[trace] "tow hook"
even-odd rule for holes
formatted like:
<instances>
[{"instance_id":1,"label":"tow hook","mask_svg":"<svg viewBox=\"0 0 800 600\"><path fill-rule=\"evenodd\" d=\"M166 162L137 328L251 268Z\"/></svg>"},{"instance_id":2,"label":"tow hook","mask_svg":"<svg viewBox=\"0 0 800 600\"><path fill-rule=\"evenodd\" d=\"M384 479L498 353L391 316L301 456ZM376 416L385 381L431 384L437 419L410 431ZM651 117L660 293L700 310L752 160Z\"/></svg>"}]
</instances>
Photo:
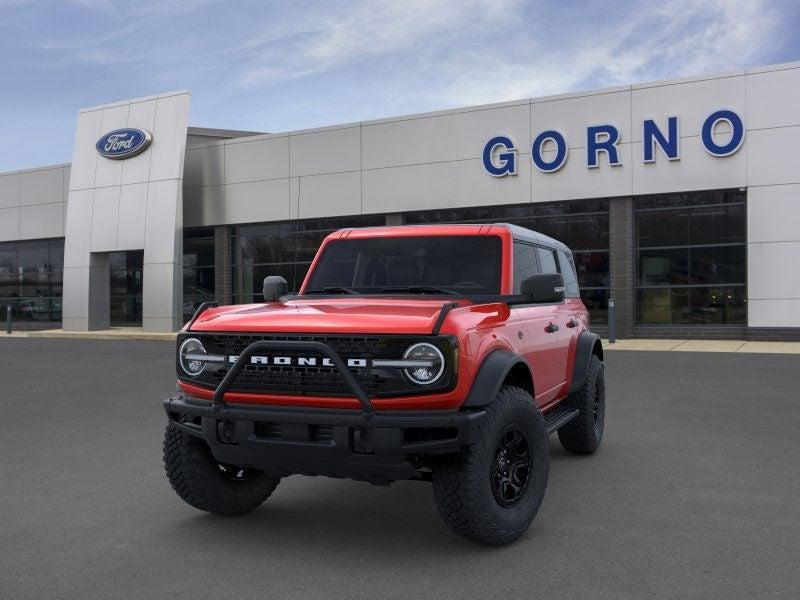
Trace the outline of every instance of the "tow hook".
<instances>
[{"instance_id":1,"label":"tow hook","mask_svg":"<svg viewBox=\"0 0 800 600\"><path fill-rule=\"evenodd\" d=\"M222 443L231 444L235 442L235 425L232 420L226 419L218 422L217 426L217 430L219 438Z\"/></svg>"},{"instance_id":2,"label":"tow hook","mask_svg":"<svg viewBox=\"0 0 800 600\"><path fill-rule=\"evenodd\" d=\"M352 445L354 453L363 454L374 454L374 444L373 433L371 429L360 427L352 429Z\"/></svg>"}]
</instances>

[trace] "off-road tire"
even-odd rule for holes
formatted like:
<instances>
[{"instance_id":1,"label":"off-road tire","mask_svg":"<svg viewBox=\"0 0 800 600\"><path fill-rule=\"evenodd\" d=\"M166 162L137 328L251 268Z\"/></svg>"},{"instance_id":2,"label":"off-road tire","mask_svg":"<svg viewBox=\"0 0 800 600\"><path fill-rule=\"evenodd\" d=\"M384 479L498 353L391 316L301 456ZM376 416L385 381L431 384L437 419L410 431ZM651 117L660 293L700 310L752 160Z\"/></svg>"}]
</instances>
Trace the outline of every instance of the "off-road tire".
<instances>
[{"instance_id":1,"label":"off-road tire","mask_svg":"<svg viewBox=\"0 0 800 600\"><path fill-rule=\"evenodd\" d=\"M603 437L605 402L604 368L602 363L597 356L593 354L590 359L586 380L581 388L568 397L567 405L578 410L580 414L558 430L559 439L564 449L571 453L582 455L593 454L598 450Z\"/></svg>"},{"instance_id":2,"label":"off-road tire","mask_svg":"<svg viewBox=\"0 0 800 600\"><path fill-rule=\"evenodd\" d=\"M539 509L545 493L549 470L549 454L548 437L543 418L529 393L516 386L503 386L495 399L487 408L487 415L476 433L475 442L455 455L442 458L434 464L432 479L435 499L440 516L453 532L468 539L491 545L504 545L515 541L526 531ZM526 485L522 489L518 501L512 506L502 506L495 496L492 484L492 468L502 436L511 427L523 433L532 458Z\"/></svg>"},{"instance_id":3,"label":"off-road tire","mask_svg":"<svg viewBox=\"0 0 800 600\"><path fill-rule=\"evenodd\" d=\"M278 485L280 478L271 477L260 471L249 471L246 480L235 480L225 475L218 462L214 458L208 445L202 440L185 433L171 423L166 427L163 449L166 474L172 487L181 499L195 508L218 515L231 516L246 514L258 507L269 497Z\"/></svg>"}]
</instances>

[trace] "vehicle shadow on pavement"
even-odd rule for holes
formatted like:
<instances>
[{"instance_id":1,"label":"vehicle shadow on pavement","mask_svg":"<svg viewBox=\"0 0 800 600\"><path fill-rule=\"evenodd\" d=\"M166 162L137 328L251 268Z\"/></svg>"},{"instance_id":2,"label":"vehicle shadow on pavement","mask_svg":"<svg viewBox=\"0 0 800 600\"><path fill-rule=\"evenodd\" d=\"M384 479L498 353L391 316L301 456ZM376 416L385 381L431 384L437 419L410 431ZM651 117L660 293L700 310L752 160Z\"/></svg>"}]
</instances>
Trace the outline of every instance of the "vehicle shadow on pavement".
<instances>
[{"instance_id":1,"label":"vehicle shadow on pavement","mask_svg":"<svg viewBox=\"0 0 800 600\"><path fill-rule=\"evenodd\" d=\"M434 546L451 549L460 546L467 550L480 550L481 546L461 539L450 533L439 520L430 484L419 482L398 482L388 487L375 487L363 482L295 476L282 481L274 495L253 513L240 517L229 518L199 513L187 513L183 507L176 505L173 510L186 518L172 518L170 527L173 538L184 537L189 540L212 535L216 544L234 544L244 551L258 552L266 547L287 546L310 551L352 546L368 557L373 552L386 553L386 539L392 539L395 551L424 545L427 549Z\"/></svg>"},{"instance_id":2,"label":"vehicle shadow on pavement","mask_svg":"<svg viewBox=\"0 0 800 600\"><path fill-rule=\"evenodd\" d=\"M351 546L363 557L387 553L386 540L392 540L392 551L405 552L425 547L427 551L483 553L492 548L459 537L450 532L439 519L431 485L425 482L407 481L396 482L389 487L378 487L366 483L317 477L293 476L282 480L273 496L252 513L238 517L223 517L202 513L176 503L170 507L169 538L179 546L201 539L212 538L218 547L234 546L238 553L272 551L281 546L287 551L322 552ZM565 453L556 439L551 439L551 467L564 472L581 459ZM533 521L530 531L518 543L533 542L537 535L537 520ZM538 519L547 511L547 495Z\"/></svg>"}]
</instances>

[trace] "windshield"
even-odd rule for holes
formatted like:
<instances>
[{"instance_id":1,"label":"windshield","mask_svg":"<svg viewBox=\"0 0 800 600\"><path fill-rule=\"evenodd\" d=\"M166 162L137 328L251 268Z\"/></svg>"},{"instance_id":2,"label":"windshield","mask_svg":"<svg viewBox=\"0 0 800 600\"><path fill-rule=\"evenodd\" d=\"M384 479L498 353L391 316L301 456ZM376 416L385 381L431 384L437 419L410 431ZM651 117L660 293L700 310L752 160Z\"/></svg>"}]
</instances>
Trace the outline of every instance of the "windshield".
<instances>
[{"instance_id":1,"label":"windshield","mask_svg":"<svg viewBox=\"0 0 800 600\"><path fill-rule=\"evenodd\" d=\"M501 239L496 236L473 236L421 236L386 238L371 238L333 241L327 245L310 278L305 293L364 294L398 293L433 294L496 295L500 290L501 254Z\"/></svg>"}]
</instances>

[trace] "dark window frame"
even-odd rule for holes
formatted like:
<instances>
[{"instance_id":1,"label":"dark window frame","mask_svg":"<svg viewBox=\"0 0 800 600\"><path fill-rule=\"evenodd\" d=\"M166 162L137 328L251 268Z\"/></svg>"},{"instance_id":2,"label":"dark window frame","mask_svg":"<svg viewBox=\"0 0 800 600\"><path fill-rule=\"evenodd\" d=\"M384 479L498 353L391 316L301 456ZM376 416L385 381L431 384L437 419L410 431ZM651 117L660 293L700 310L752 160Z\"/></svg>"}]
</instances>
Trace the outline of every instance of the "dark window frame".
<instances>
[{"instance_id":1,"label":"dark window frame","mask_svg":"<svg viewBox=\"0 0 800 600\"><path fill-rule=\"evenodd\" d=\"M315 253L327 235L341 229L364 227L379 227L385 225L385 216L381 214L372 215L349 215L338 217L328 217L269 222L240 224L231 227L230 249L231 255L231 296L233 304L260 302L261 282L252 281L252 291L240 283L240 278L244 285L245 279L237 275L237 269L250 268L254 270L272 266L276 271L283 270L287 275L290 270L293 276L287 279L290 291L298 291L302 285L313 259L297 260L307 248L301 241L316 237L318 240ZM276 261L253 261L248 264L244 261L240 246L242 239L252 238L256 239L265 237L283 239L291 251L292 260Z\"/></svg>"},{"instance_id":2,"label":"dark window frame","mask_svg":"<svg viewBox=\"0 0 800 600\"><path fill-rule=\"evenodd\" d=\"M605 276L606 285L581 285L579 276L579 291L585 303L594 304L598 295L600 299L595 308L590 309L592 322L596 324L607 324L607 307L611 292L611 204L616 197L489 206L483 206L437 209L403 213L405 224L463 224L468 223L481 224L510 223L538 231L536 224L541 219L584 217L590 216L601 219L600 224L603 228L606 245L594 248L574 247L570 246L574 263L577 255L606 254L608 269ZM559 240L565 242L570 240Z\"/></svg>"},{"instance_id":3,"label":"dark window frame","mask_svg":"<svg viewBox=\"0 0 800 600\"><path fill-rule=\"evenodd\" d=\"M11 304L12 319L30 320L58 323L62 319L64 237L29 240L21 240L0 242L0 254L4 257L2 269L8 269L0 274L0 309L4 318L6 307ZM39 262L34 265L26 262L26 256L46 254L46 263ZM33 289L36 293L26 293Z\"/></svg>"},{"instance_id":4,"label":"dark window frame","mask_svg":"<svg viewBox=\"0 0 800 600\"><path fill-rule=\"evenodd\" d=\"M744 303L741 307L742 320L730 323L716 323L712 326L737 328L747 324L747 281L748 277L747 236L747 193L742 190L721 190L708 192L691 192L649 195L633 199L633 222L634 270L633 289L635 305L634 322L636 326L667 328L682 328L699 326L692 321L695 317L695 308L703 308L692 304L692 290L711 289L730 289L743 292ZM728 208L743 207L743 233L741 241L722 243L691 243L691 215L693 210ZM706 283L691 283L692 276L692 249L731 248L744 248L742 271L744 282ZM687 211L687 237L686 244L650 246L639 246L639 214L678 211ZM641 261L641 251L687 251L686 278L690 283L642 284ZM645 290L685 290L687 295L687 308L686 321L657 323L643 321L641 295ZM659 197L670 206L647 206L643 208L637 205L652 202ZM692 198L700 198L704 196L721 198L720 202L692 202ZM677 200L682 197L688 201L681 205Z\"/></svg>"}]
</instances>

